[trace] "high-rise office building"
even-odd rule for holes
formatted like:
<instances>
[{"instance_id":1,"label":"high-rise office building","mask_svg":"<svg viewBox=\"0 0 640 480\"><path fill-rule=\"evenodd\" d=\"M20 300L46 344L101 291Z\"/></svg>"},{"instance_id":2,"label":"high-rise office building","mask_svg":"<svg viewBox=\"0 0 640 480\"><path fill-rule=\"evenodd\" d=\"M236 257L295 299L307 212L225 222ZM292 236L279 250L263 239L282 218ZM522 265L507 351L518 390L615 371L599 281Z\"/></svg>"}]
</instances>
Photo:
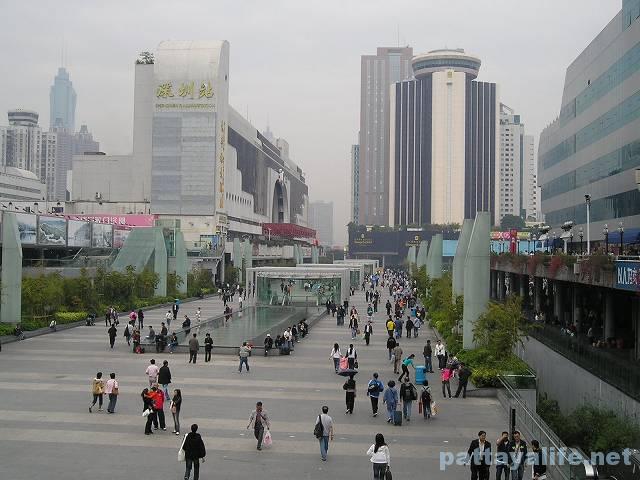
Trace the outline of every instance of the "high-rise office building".
<instances>
[{"instance_id":1,"label":"high-rise office building","mask_svg":"<svg viewBox=\"0 0 640 480\"><path fill-rule=\"evenodd\" d=\"M479 59L466 53L461 49L451 50L436 50L414 57L412 63L415 80L397 82L391 89L390 119L389 194L390 202L388 224L393 225L461 223L464 218L474 218L477 211L490 211L495 218L497 198L496 183L498 128L498 97L496 84L476 80L481 63Z\"/></svg>"},{"instance_id":2,"label":"high-rise office building","mask_svg":"<svg viewBox=\"0 0 640 480\"><path fill-rule=\"evenodd\" d=\"M309 226L316 230L316 237L321 245L329 246L333 245L333 202L318 201L318 202L309 202Z\"/></svg>"},{"instance_id":3,"label":"high-rise office building","mask_svg":"<svg viewBox=\"0 0 640 480\"><path fill-rule=\"evenodd\" d=\"M533 136L525 134L525 126L519 115L506 105L500 103L500 156L499 179L499 207L498 222L506 215L511 215L521 217L526 220L537 220L538 216L537 167L534 154L534 141Z\"/></svg>"},{"instance_id":4,"label":"high-rise office building","mask_svg":"<svg viewBox=\"0 0 640 480\"><path fill-rule=\"evenodd\" d=\"M389 203L388 192L389 164L389 89L392 84L413 77L410 63L414 52L411 47L394 48L377 48L377 55L365 55L361 57L361 97L360 120L360 164L359 187L359 224L387 224Z\"/></svg>"},{"instance_id":5,"label":"high-rise office building","mask_svg":"<svg viewBox=\"0 0 640 480\"><path fill-rule=\"evenodd\" d=\"M603 239L603 225L608 224L611 243L617 243L619 222L625 228L640 226L640 195L633 171L640 167L640 0L623 0L621 10L574 61L567 69L560 114L541 134L538 153L539 180L542 198L541 207L547 223L555 228L567 221L575 221L575 228L587 229L587 194L590 204L591 239Z\"/></svg>"},{"instance_id":6,"label":"high-rise office building","mask_svg":"<svg viewBox=\"0 0 640 480\"><path fill-rule=\"evenodd\" d=\"M11 167L29 171L36 175L46 186L48 192L55 190L55 168L57 157L57 137L55 133L43 131L38 124L39 117L38 113L27 110L15 109L8 112L9 127L0 127L0 162L2 166Z\"/></svg>"},{"instance_id":7,"label":"high-rise office building","mask_svg":"<svg viewBox=\"0 0 640 480\"><path fill-rule=\"evenodd\" d=\"M359 186L360 164L360 145L356 144L351 146L351 212L350 221L357 224L359 220Z\"/></svg>"},{"instance_id":8,"label":"high-rise office building","mask_svg":"<svg viewBox=\"0 0 640 480\"><path fill-rule=\"evenodd\" d=\"M87 125L83 124L78 132L76 132L74 136L73 147L73 155L82 155L86 153L94 153L100 151L100 145L98 141L94 140L92 133L88 129Z\"/></svg>"},{"instance_id":9,"label":"high-rise office building","mask_svg":"<svg viewBox=\"0 0 640 480\"><path fill-rule=\"evenodd\" d=\"M56 125L64 127L68 132L75 132L75 121L76 93L69 78L69 74L64 67L60 67L57 74L54 79L54 82L50 89L50 128Z\"/></svg>"}]
</instances>

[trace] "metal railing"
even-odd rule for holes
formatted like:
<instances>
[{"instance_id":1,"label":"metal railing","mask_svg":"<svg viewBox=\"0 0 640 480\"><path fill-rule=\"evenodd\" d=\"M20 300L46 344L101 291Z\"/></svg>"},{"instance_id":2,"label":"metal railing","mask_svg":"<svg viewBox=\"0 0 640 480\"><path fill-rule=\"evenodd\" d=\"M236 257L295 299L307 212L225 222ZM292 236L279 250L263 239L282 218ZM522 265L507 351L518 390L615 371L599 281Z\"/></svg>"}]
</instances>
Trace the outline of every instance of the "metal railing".
<instances>
[{"instance_id":1,"label":"metal railing","mask_svg":"<svg viewBox=\"0 0 640 480\"><path fill-rule=\"evenodd\" d=\"M529 335L589 372L640 402L640 371L638 363L633 357L633 350L627 349L597 348L590 344L587 338L581 335L573 336L561 332L559 326L543 325L532 329Z\"/></svg>"},{"instance_id":2,"label":"metal railing","mask_svg":"<svg viewBox=\"0 0 640 480\"><path fill-rule=\"evenodd\" d=\"M547 478L555 480L574 480L587 478L583 475L579 476L579 467L572 467L569 463L570 450L537 413L531 410L526 404L516 389L512 387L512 379L498 377L504 388L504 394L499 397L503 405L511 415L515 414L515 426L529 442L534 439L538 440L541 448L549 452L554 451L555 461L547 463Z\"/></svg>"}]
</instances>

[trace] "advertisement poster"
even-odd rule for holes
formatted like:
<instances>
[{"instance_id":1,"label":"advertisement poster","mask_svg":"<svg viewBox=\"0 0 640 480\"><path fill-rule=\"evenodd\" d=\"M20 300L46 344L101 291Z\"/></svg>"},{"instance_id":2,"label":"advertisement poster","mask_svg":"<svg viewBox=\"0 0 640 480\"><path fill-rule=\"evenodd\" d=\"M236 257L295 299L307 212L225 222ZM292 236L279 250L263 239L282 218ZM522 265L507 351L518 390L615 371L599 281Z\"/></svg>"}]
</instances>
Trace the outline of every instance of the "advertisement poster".
<instances>
[{"instance_id":1,"label":"advertisement poster","mask_svg":"<svg viewBox=\"0 0 640 480\"><path fill-rule=\"evenodd\" d=\"M118 249L122 248L125 242L131 231L127 229L115 229L113 232L113 247Z\"/></svg>"},{"instance_id":2,"label":"advertisement poster","mask_svg":"<svg viewBox=\"0 0 640 480\"><path fill-rule=\"evenodd\" d=\"M29 214L23 213L17 213L15 214L17 221L21 244L35 244L37 239L37 219L36 215Z\"/></svg>"},{"instance_id":3,"label":"advertisement poster","mask_svg":"<svg viewBox=\"0 0 640 480\"><path fill-rule=\"evenodd\" d=\"M77 220L68 220L68 247L91 247L91 223Z\"/></svg>"},{"instance_id":4,"label":"advertisement poster","mask_svg":"<svg viewBox=\"0 0 640 480\"><path fill-rule=\"evenodd\" d=\"M113 245L113 225L109 224L100 224L94 223L92 226L92 247L99 248L111 248Z\"/></svg>"},{"instance_id":5,"label":"advertisement poster","mask_svg":"<svg viewBox=\"0 0 640 480\"><path fill-rule=\"evenodd\" d=\"M66 226L66 222L65 218L55 217L40 216L38 224L38 243L42 245L51 245L66 246L66 236L67 232Z\"/></svg>"}]
</instances>

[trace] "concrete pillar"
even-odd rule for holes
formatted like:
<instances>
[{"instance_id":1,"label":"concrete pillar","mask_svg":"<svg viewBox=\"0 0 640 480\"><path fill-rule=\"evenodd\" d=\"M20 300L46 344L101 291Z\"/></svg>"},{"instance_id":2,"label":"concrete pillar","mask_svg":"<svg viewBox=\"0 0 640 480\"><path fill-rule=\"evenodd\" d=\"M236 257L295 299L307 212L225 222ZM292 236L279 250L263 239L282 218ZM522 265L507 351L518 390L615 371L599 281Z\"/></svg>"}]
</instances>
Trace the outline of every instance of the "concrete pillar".
<instances>
[{"instance_id":1,"label":"concrete pillar","mask_svg":"<svg viewBox=\"0 0 640 480\"><path fill-rule=\"evenodd\" d=\"M534 277L534 307L537 312L540 312L542 308L542 279L538 277Z\"/></svg>"},{"instance_id":2,"label":"concrete pillar","mask_svg":"<svg viewBox=\"0 0 640 480\"><path fill-rule=\"evenodd\" d=\"M419 243L418 252L416 258L416 264L417 268L421 268L422 266L426 266L427 262L428 248L429 243L424 240Z\"/></svg>"},{"instance_id":3,"label":"concrete pillar","mask_svg":"<svg viewBox=\"0 0 640 480\"><path fill-rule=\"evenodd\" d=\"M522 299L523 303L526 301L527 295L527 291L528 287L527 282L527 276L517 275L516 276L518 280L519 288L520 293L519 294Z\"/></svg>"},{"instance_id":4,"label":"concrete pillar","mask_svg":"<svg viewBox=\"0 0 640 480\"><path fill-rule=\"evenodd\" d=\"M19 230L16 216L14 212L2 211L2 260L1 283L1 297L0 320L4 323L20 323L21 317L22 257L23 259Z\"/></svg>"},{"instance_id":5,"label":"concrete pillar","mask_svg":"<svg viewBox=\"0 0 640 480\"><path fill-rule=\"evenodd\" d=\"M615 332L614 303L614 297L612 293L608 292L605 295L605 308L604 331L604 335L605 339L615 336Z\"/></svg>"},{"instance_id":6,"label":"concrete pillar","mask_svg":"<svg viewBox=\"0 0 640 480\"><path fill-rule=\"evenodd\" d=\"M575 323L578 333L586 332L588 330L588 326L583 326L582 323L581 297L580 292L580 287L576 284L572 284L572 314L573 316L572 320L574 324Z\"/></svg>"},{"instance_id":7,"label":"concrete pillar","mask_svg":"<svg viewBox=\"0 0 640 480\"><path fill-rule=\"evenodd\" d=\"M497 299L501 302L504 298L504 272L498 270L497 275L498 279L497 280Z\"/></svg>"},{"instance_id":8,"label":"concrete pillar","mask_svg":"<svg viewBox=\"0 0 640 480\"><path fill-rule=\"evenodd\" d=\"M159 281L155 289L155 295L163 297L167 295L167 251L162 228L160 227L152 227L154 230L154 252L153 256L154 260L154 272L159 275Z\"/></svg>"},{"instance_id":9,"label":"concrete pillar","mask_svg":"<svg viewBox=\"0 0 640 480\"><path fill-rule=\"evenodd\" d=\"M183 232L176 230L175 235L175 260L176 268L175 272L182 280L182 284L178 286L178 291L183 294L187 294L188 266L187 252Z\"/></svg>"},{"instance_id":10,"label":"concrete pillar","mask_svg":"<svg viewBox=\"0 0 640 480\"><path fill-rule=\"evenodd\" d=\"M557 317L558 321L559 321L561 326L564 326L563 309L563 285L559 282L555 282L554 287L554 317Z\"/></svg>"},{"instance_id":11,"label":"concrete pillar","mask_svg":"<svg viewBox=\"0 0 640 480\"><path fill-rule=\"evenodd\" d=\"M410 271L412 266L416 264L416 246L413 245L409 247L407 255L407 263Z\"/></svg>"},{"instance_id":12,"label":"concrete pillar","mask_svg":"<svg viewBox=\"0 0 640 480\"><path fill-rule=\"evenodd\" d=\"M427 269L431 278L442 278L442 266L443 244L443 239L442 234L437 234L432 237L432 239L427 259Z\"/></svg>"},{"instance_id":13,"label":"concrete pillar","mask_svg":"<svg viewBox=\"0 0 640 480\"><path fill-rule=\"evenodd\" d=\"M453 297L464 294L464 266L470 238L474 223L472 219L465 219L463 222L461 231L452 265L452 287Z\"/></svg>"},{"instance_id":14,"label":"concrete pillar","mask_svg":"<svg viewBox=\"0 0 640 480\"><path fill-rule=\"evenodd\" d=\"M468 349L476 348L473 339L473 329L476 321L485 311L489 300L490 254L490 234L491 216L489 212L478 212L472 229L464 267L464 302L463 325L463 348Z\"/></svg>"},{"instance_id":15,"label":"concrete pillar","mask_svg":"<svg viewBox=\"0 0 640 480\"><path fill-rule=\"evenodd\" d=\"M495 272L494 270L490 270L490 282L489 280L490 286L490 299L495 300Z\"/></svg>"}]
</instances>

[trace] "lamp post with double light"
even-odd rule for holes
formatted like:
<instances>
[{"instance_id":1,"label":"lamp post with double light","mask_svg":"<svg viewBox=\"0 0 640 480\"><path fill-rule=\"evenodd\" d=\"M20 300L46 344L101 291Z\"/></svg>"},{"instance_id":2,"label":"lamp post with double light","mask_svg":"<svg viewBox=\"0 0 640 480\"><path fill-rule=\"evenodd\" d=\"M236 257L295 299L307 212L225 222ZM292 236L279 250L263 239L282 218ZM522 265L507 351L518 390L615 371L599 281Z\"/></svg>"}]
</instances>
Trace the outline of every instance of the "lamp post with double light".
<instances>
[{"instance_id":1,"label":"lamp post with double light","mask_svg":"<svg viewBox=\"0 0 640 480\"><path fill-rule=\"evenodd\" d=\"M581 256L584 252L583 247L583 228L581 227L579 228L580 246L580 250Z\"/></svg>"},{"instance_id":2,"label":"lamp post with double light","mask_svg":"<svg viewBox=\"0 0 640 480\"><path fill-rule=\"evenodd\" d=\"M586 251L587 255L591 254L590 253L590 212L591 198L589 194L585 194L586 210Z\"/></svg>"},{"instance_id":3,"label":"lamp post with double light","mask_svg":"<svg viewBox=\"0 0 640 480\"><path fill-rule=\"evenodd\" d=\"M605 251L608 256L609 250L609 233L608 226L609 225L605 224L603 229L603 233L605 240L606 249L605 250Z\"/></svg>"},{"instance_id":4,"label":"lamp post with double light","mask_svg":"<svg viewBox=\"0 0 640 480\"><path fill-rule=\"evenodd\" d=\"M620 222L619 225L618 230L620 237L619 255L622 255L623 253L623 239L624 229L623 222Z\"/></svg>"}]
</instances>

